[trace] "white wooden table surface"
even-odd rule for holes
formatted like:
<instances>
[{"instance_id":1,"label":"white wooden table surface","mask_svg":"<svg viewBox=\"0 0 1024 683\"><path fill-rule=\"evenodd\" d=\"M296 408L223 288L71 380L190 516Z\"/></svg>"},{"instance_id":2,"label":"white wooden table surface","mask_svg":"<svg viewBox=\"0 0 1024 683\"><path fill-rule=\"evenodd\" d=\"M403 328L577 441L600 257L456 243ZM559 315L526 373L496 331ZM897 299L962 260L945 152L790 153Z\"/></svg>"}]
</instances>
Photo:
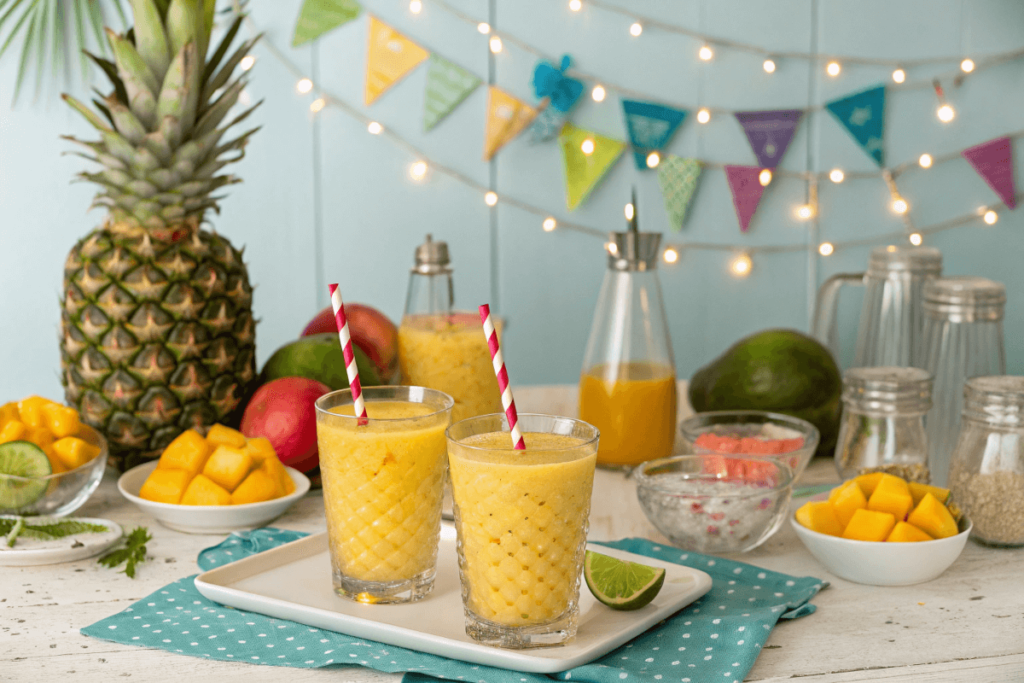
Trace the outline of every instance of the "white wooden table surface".
<instances>
[{"instance_id":1,"label":"white wooden table surface","mask_svg":"<svg viewBox=\"0 0 1024 683\"><path fill-rule=\"evenodd\" d=\"M971 682L1024 681L1024 550L995 550L970 541L959 560L937 581L904 588L871 587L850 583L829 574L810 556L787 524L770 541L750 553L732 558L782 572L826 578L832 585L813 599L819 610L809 617L782 623L774 630L746 681L774 682L797 678L803 683L942 681ZM212 661L96 640L80 635L79 629L121 610L173 580L196 572L197 552L222 540L223 536L188 535L165 529L122 499L115 487L115 475L109 471L99 489L77 515L110 518L127 529L147 525L155 538L149 545L149 556L134 579L96 564L95 559L60 565L23 568L0 567L0 681L206 681L320 681L368 683L398 683L402 677L357 667L323 670L282 669ZM600 470L596 477L590 536L598 541L638 535L664 542L639 509L631 483L620 474ZM575 415L575 387L532 387L516 391L520 411ZM314 491L272 524L309 533L325 528L322 496ZM836 479L831 461L818 458L805 473L800 484L830 483Z\"/></svg>"}]
</instances>

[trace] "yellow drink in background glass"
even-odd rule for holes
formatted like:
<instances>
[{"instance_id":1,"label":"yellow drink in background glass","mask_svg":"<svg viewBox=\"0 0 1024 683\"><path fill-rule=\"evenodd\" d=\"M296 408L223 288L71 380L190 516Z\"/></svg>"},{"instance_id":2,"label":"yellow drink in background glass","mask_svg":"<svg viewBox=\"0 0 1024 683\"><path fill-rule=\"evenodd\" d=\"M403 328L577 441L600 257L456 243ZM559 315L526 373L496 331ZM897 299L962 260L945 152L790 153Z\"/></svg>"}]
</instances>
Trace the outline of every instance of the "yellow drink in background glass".
<instances>
[{"instance_id":1,"label":"yellow drink in background glass","mask_svg":"<svg viewBox=\"0 0 1024 683\"><path fill-rule=\"evenodd\" d=\"M444 432L450 421L452 399L443 393L419 387L368 387L363 389L368 419L362 426L354 415L350 389L327 394L317 401L317 433L334 587L339 595L364 602L407 602L425 597L433 587L440 529L441 508L447 462Z\"/></svg>"},{"instance_id":2,"label":"yellow drink in background glass","mask_svg":"<svg viewBox=\"0 0 1024 683\"><path fill-rule=\"evenodd\" d=\"M471 313L452 313L431 315L408 315L404 317L398 331L398 352L403 384L427 387L448 393L456 401L452 413L453 424L463 419L502 411L501 397L496 383L490 355L478 315ZM500 339L501 323L495 322Z\"/></svg>"},{"instance_id":3,"label":"yellow drink in background glass","mask_svg":"<svg viewBox=\"0 0 1024 683\"><path fill-rule=\"evenodd\" d=\"M666 457L672 454L675 439L677 406L677 385L674 371L670 366L643 362L632 362L613 365L598 365L582 375L579 390L579 414L581 419L594 425L600 430L601 437L598 466L630 467L652 459Z\"/></svg>"},{"instance_id":4,"label":"yellow drink in background glass","mask_svg":"<svg viewBox=\"0 0 1024 683\"><path fill-rule=\"evenodd\" d=\"M597 430L581 421L549 416L523 414L519 422L528 449L514 451L508 431L500 431L504 415L481 416L453 425L448 432L449 463L458 538L458 550L468 635L477 640L503 647L517 648L564 643L575 635L578 617L578 602L597 450Z\"/></svg>"}]
</instances>

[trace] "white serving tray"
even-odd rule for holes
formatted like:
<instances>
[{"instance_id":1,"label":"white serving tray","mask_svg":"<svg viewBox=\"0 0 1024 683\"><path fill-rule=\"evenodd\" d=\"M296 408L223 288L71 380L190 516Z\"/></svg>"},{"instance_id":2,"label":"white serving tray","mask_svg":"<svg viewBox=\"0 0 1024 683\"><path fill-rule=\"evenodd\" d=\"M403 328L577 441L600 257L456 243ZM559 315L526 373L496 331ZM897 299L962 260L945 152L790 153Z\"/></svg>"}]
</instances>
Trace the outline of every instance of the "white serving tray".
<instances>
[{"instance_id":1,"label":"white serving tray","mask_svg":"<svg viewBox=\"0 0 1024 683\"><path fill-rule=\"evenodd\" d=\"M455 545L455 527L443 523L439 550L437 576L433 593L419 602L395 605L364 605L338 597L333 591L326 533L313 535L200 574L194 584L205 597L225 605L388 644L463 661L533 673L555 673L588 663L620 646L707 593L713 584L710 576L698 570L597 545L588 547L600 553L666 569L665 585L652 603L637 611L615 611L596 601L584 584L581 590L579 628L575 640L562 646L525 650L506 650L477 643L466 635Z\"/></svg>"}]
</instances>

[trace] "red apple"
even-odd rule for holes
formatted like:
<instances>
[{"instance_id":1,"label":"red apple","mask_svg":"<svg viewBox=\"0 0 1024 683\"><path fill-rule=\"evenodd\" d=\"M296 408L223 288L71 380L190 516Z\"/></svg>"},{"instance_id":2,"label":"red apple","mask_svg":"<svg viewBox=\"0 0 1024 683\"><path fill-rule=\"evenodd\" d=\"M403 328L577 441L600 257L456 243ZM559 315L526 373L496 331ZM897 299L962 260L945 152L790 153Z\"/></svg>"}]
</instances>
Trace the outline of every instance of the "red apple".
<instances>
[{"instance_id":1,"label":"red apple","mask_svg":"<svg viewBox=\"0 0 1024 683\"><path fill-rule=\"evenodd\" d=\"M371 307L355 303L345 303L345 310L353 343L361 349L377 368L378 372L384 383L389 383L398 370L398 357L397 328L383 313ZM301 336L330 332L337 333L334 313L332 307L328 306L321 311L308 323Z\"/></svg>"},{"instance_id":2,"label":"red apple","mask_svg":"<svg viewBox=\"0 0 1024 683\"><path fill-rule=\"evenodd\" d=\"M255 393L245 409L241 423L241 432L248 437L265 437L270 441L282 463L306 473L318 466L318 456L315 409L314 404L317 398L331 391L329 387L317 381L301 377L282 377L261 386Z\"/></svg>"}]
</instances>

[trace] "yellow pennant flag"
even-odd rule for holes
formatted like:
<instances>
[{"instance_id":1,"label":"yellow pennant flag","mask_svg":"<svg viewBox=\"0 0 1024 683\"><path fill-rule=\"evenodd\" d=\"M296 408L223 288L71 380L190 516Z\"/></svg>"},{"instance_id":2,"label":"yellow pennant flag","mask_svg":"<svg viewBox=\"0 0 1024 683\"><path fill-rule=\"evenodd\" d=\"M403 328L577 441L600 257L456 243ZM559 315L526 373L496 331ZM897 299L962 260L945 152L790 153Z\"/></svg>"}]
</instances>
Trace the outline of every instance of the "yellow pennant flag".
<instances>
[{"instance_id":1,"label":"yellow pennant flag","mask_svg":"<svg viewBox=\"0 0 1024 683\"><path fill-rule=\"evenodd\" d=\"M386 24L371 16L370 23L365 86L365 104L370 105L383 93L429 56L428 52Z\"/></svg>"},{"instance_id":2,"label":"yellow pennant flag","mask_svg":"<svg viewBox=\"0 0 1024 683\"><path fill-rule=\"evenodd\" d=\"M578 207L621 155L625 146L624 142L603 136L577 127L569 123L564 128L560 137L565 169L567 206L571 211Z\"/></svg>"},{"instance_id":3,"label":"yellow pennant flag","mask_svg":"<svg viewBox=\"0 0 1024 683\"><path fill-rule=\"evenodd\" d=\"M537 115L537 110L509 94L491 85L489 89L484 151L484 160L489 161L498 150L517 136Z\"/></svg>"}]
</instances>

